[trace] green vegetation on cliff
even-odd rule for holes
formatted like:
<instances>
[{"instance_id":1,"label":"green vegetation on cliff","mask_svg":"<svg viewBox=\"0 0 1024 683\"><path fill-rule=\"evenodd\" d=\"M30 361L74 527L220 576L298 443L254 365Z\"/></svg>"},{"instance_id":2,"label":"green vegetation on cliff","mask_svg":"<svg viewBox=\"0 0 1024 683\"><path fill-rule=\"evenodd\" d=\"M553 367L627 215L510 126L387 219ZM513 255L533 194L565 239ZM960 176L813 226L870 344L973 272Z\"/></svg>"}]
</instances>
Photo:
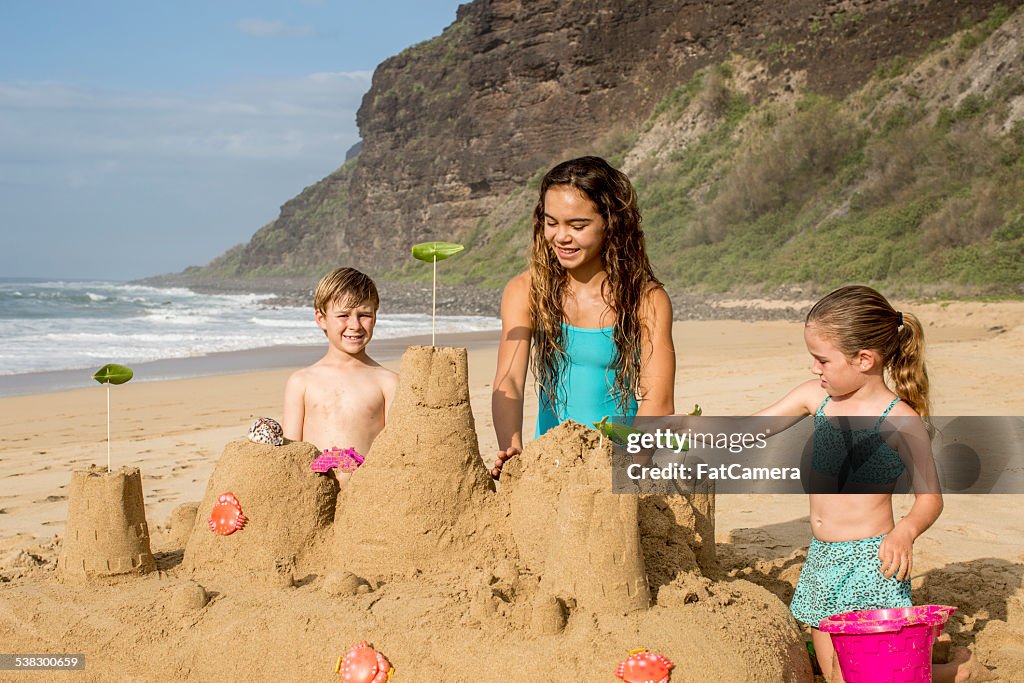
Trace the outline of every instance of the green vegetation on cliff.
<instances>
[{"instance_id":1,"label":"green vegetation on cliff","mask_svg":"<svg viewBox=\"0 0 1024 683\"><path fill-rule=\"evenodd\" d=\"M822 290L847 282L881 283L889 292L923 296L1020 295L1024 293L1024 79L1021 67L994 69L992 60L1020 53L1024 19L1018 10L1012 30L994 33L1008 16L1000 7L984 23L969 28L916 61L898 60L883 66L865 86L841 100L778 87L783 96L752 99L754 65L738 60L706 69L670 92L640 129L617 138L618 147L591 150L621 163L638 189L649 249L656 272L673 291L715 292L771 290L791 284ZM482 220L467 243L467 254L446 276L456 282L496 287L525 267L537 178L530 186L510 196L500 210Z\"/></svg>"},{"instance_id":2,"label":"green vegetation on cliff","mask_svg":"<svg viewBox=\"0 0 1024 683\"><path fill-rule=\"evenodd\" d=\"M1024 11L981 0L966 3L940 3L945 13L868 2L856 14L821 11L808 18L803 5L784 2L787 23L768 25L758 3L729 5L734 21L710 15L698 36L687 26L649 26L644 16L613 12L594 30L609 41L600 50L615 50L622 30L667 36L686 75L624 84L616 64L566 48L579 19L564 4L548 3L562 23L526 48L517 47L534 16L526 11L514 22L481 1L462 6L459 20L442 34L382 63L358 117L365 141L362 154L282 206L280 217L204 268L188 269L180 283L295 283L302 290L337 264L358 266L385 283L424 282L429 275L407 258L412 243L453 238L467 248L444 272L443 283L497 289L526 267L537 188L545 169L570 156L600 153L629 174L638 191L649 250L657 273L672 292L755 294L792 286L815 293L849 281L876 283L889 294L928 296L1020 296L1024 290ZM673 61L657 50L632 66L639 75ZM607 115L579 119L578 111L603 111ZM678 19L675 6L665 2L662 9ZM597 121L607 128L580 132ZM578 118L568 129L561 116ZM706 42L718 51L699 52Z\"/></svg>"}]
</instances>

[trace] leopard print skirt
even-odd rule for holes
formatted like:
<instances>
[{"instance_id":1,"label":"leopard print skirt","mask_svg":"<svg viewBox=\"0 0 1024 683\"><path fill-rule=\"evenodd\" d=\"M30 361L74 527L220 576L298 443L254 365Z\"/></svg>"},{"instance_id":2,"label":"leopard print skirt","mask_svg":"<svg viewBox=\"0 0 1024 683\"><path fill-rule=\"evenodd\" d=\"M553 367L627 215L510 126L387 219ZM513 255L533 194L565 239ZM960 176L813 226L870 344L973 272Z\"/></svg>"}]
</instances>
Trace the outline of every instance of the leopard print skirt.
<instances>
[{"instance_id":1,"label":"leopard print skirt","mask_svg":"<svg viewBox=\"0 0 1024 683\"><path fill-rule=\"evenodd\" d=\"M825 542L812 538L791 604L791 611L796 619L815 628L827 617L851 611L905 607L912 606L910 580L900 581L894 577L887 579L880 571L881 562L878 557L878 549L885 535L870 538L840 542Z\"/></svg>"}]
</instances>

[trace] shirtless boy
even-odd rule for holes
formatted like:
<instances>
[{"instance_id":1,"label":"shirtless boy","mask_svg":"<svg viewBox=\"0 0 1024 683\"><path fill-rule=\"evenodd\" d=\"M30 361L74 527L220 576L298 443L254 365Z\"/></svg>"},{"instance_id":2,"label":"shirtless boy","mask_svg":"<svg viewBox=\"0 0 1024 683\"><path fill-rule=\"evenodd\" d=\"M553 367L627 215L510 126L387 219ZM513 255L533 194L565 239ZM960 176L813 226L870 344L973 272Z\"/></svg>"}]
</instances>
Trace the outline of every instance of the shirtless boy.
<instances>
[{"instance_id":1,"label":"shirtless boy","mask_svg":"<svg viewBox=\"0 0 1024 683\"><path fill-rule=\"evenodd\" d=\"M314 297L315 320L328 339L327 353L318 362L291 375L285 387L283 428L286 439L310 442L323 451L335 447L343 449L351 448L363 456L368 452L374 439L384 428L386 415L392 401L398 380L397 374L385 368L368 356L365 350L373 335L379 301L377 289L369 277L353 268L339 268L325 275L319 282ZM338 478L343 487L358 464L351 462L339 467Z\"/></svg>"}]
</instances>

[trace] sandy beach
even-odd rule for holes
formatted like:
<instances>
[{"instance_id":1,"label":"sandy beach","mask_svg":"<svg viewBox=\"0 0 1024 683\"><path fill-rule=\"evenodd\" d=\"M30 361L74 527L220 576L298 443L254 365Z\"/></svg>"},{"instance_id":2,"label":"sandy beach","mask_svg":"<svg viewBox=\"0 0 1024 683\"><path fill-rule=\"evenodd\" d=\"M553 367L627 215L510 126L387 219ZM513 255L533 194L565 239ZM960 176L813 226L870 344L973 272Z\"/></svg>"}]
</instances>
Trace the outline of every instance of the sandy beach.
<instances>
[{"instance_id":1,"label":"sandy beach","mask_svg":"<svg viewBox=\"0 0 1024 683\"><path fill-rule=\"evenodd\" d=\"M55 646L79 645L82 635L73 628L33 643L37 629L23 629L44 607L68 513L68 490L72 469L106 463L105 390L99 386L0 398L0 481L0 640L14 638L0 650L53 652ZM201 500L226 443L244 437L249 423L257 416L280 418L283 384L294 367L319 357L316 349L292 350L285 368L265 352L252 371L225 362L226 374L158 381L138 381L112 388L111 465L140 467L154 554L165 554L163 575L177 571L166 558L181 552L165 529L175 507ZM1024 495L947 496L944 515L915 545L915 602L939 602L960 607L949 629L955 644L969 646L996 680L1021 680L1024 662ZM1023 415L1024 397L1016 382L1024 375L1024 302L956 302L945 304L898 304L925 322L934 411L938 415ZM684 321L673 325L677 356L676 410L685 412L698 402L706 415L742 415L762 407L810 376L799 322ZM714 505L715 538L722 577L746 578L788 603L810 533L804 496L721 496ZM469 349L469 395L481 457L489 464L497 448L490 413L490 393L495 363L497 334L476 333L438 340ZM107 670L100 660L122 646L98 635L90 666L99 681ZM404 340L370 348L387 367L397 370ZM155 664L140 664L117 679L160 680L168 673ZM280 670L291 680L306 655L294 653L294 668L256 667L261 676ZM530 398L525 407L526 431L532 432L537 400ZM43 390L46 381L28 378L22 387L24 391ZM201 374L218 371L216 359L204 359ZM199 666L191 674L176 663L177 674L186 678L211 669ZM898 512L909 508L909 496L897 500ZM124 652L109 655L110 661L124 663ZM87 588L66 588L73 597Z\"/></svg>"}]
</instances>

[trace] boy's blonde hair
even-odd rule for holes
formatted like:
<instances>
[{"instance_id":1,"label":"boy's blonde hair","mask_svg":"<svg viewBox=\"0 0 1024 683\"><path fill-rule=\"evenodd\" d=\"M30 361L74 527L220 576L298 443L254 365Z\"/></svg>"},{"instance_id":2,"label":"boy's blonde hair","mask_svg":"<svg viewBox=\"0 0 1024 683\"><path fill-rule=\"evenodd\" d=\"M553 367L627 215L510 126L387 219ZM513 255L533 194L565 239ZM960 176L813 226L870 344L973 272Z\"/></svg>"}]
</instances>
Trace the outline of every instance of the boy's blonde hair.
<instances>
[{"instance_id":1,"label":"boy's blonde hair","mask_svg":"<svg viewBox=\"0 0 1024 683\"><path fill-rule=\"evenodd\" d=\"M314 296L314 309L325 316L327 308L333 303L345 304L349 303L354 306L369 304L376 311L379 306L379 297L377 289L371 278L356 269L347 267L336 269L323 276L317 286Z\"/></svg>"}]
</instances>

